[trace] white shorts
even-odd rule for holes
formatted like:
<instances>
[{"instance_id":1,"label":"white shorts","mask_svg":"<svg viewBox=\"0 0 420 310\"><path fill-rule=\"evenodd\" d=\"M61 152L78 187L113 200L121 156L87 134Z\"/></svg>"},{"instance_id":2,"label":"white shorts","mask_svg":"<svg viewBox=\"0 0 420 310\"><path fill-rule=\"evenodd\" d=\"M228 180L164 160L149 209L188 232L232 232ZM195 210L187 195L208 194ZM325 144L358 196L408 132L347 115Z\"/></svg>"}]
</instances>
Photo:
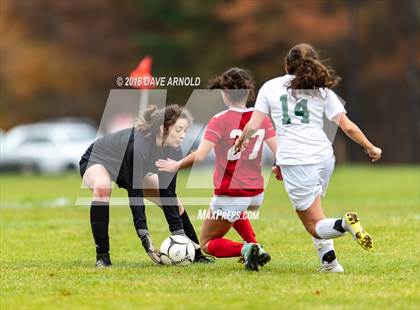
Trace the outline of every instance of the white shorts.
<instances>
[{"instance_id":1,"label":"white shorts","mask_svg":"<svg viewBox=\"0 0 420 310\"><path fill-rule=\"evenodd\" d=\"M317 196L325 197L325 196L329 181L334 169L335 161L335 156L333 155L326 160L318 164L300 165L282 165L280 166L283 178L284 185L289 197L295 210L303 211L310 207Z\"/></svg>"},{"instance_id":2,"label":"white shorts","mask_svg":"<svg viewBox=\"0 0 420 310\"><path fill-rule=\"evenodd\" d=\"M254 211L258 209L262 205L264 197L264 193L260 193L259 195L248 197L221 196L215 195L212 199L210 203L210 208L214 213L222 218L227 220L232 223L239 219L240 215L243 211Z\"/></svg>"}]
</instances>

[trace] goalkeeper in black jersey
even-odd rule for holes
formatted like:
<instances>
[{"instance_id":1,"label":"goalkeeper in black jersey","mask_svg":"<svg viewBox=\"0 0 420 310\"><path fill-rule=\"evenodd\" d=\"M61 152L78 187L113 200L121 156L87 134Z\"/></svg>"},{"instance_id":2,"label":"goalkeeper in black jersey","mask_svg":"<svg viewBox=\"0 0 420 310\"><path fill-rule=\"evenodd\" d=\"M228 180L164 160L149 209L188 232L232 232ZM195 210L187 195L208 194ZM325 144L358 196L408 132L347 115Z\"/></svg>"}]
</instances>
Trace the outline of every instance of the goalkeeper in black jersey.
<instances>
[{"instance_id":1,"label":"goalkeeper in black jersey","mask_svg":"<svg viewBox=\"0 0 420 310\"><path fill-rule=\"evenodd\" d=\"M97 140L90 146L82 157L80 163L80 172L84 183L92 190L93 195L90 213L91 226L97 254L96 265L102 267L110 266L108 226L109 222L109 202L111 194L111 182L114 181L118 186L127 190L135 228L144 248L153 261L160 263L160 253L153 246L148 230L144 202L145 192L143 184L152 175L157 174L159 186L159 197L150 200L158 200L167 221L171 234L184 234L197 244L195 261L204 263L211 261L208 257L204 256L198 246L198 239L185 209L180 208L176 194L176 174L157 171L155 164L156 160L163 158L182 159L180 145L192 120L191 113L177 105L171 105L159 110L155 106L151 106L137 122L133 128L129 128L108 134Z\"/></svg>"}]
</instances>

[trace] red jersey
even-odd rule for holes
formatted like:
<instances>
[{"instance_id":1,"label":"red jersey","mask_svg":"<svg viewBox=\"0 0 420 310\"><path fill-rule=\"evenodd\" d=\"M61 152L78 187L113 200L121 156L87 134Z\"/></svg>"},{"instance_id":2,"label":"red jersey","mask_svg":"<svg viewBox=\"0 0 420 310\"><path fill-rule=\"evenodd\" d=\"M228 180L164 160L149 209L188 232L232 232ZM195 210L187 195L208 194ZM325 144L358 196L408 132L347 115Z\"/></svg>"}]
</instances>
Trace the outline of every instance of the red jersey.
<instances>
[{"instance_id":1,"label":"red jersey","mask_svg":"<svg viewBox=\"0 0 420 310\"><path fill-rule=\"evenodd\" d=\"M214 143L214 148L216 157L213 181L216 195L239 196L255 196L263 192L264 188L264 180L261 171L261 162L263 146L264 141L275 136L275 130L268 116L265 117L260 127L252 137L246 149L242 152L234 154L234 144L236 140L242 133L243 129L252 116L253 108L243 109L231 108L213 116L209 123L205 132L204 139Z\"/></svg>"}]
</instances>

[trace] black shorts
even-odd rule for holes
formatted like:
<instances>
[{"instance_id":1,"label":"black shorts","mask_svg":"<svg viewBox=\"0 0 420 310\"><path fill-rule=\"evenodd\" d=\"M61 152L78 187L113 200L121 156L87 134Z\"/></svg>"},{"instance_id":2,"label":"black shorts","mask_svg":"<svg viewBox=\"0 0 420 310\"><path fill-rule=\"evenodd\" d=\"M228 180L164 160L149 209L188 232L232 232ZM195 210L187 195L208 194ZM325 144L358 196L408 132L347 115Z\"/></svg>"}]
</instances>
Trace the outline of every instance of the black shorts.
<instances>
[{"instance_id":1,"label":"black shorts","mask_svg":"<svg viewBox=\"0 0 420 310\"><path fill-rule=\"evenodd\" d=\"M84 154L82 156L80 161L79 162L79 169L82 179L87 169L92 166L96 164L100 164L106 168L108 170L105 162L97 161L90 160L90 156L93 148L93 144L91 144ZM124 177L119 174L116 178L112 177L111 174L110 174L112 181L113 181L121 188L127 188L127 186Z\"/></svg>"},{"instance_id":2,"label":"black shorts","mask_svg":"<svg viewBox=\"0 0 420 310\"><path fill-rule=\"evenodd\" d=\"M100 164L106 168L105 164L100 162L95 162L88 159L86 159L82 157L82 158L79 163L79 171L82 179L87 169L92 166L96 164Z\"/></svg>"},{"instance_id":3,"label":"black shorts","mask_svg":"<svg viewBox=\"0 0 420 310\"><path fill-rule=\"evenodd\" d=\"M82 179L88 167L89 161L90 156L93 148L93 143L92 143L85 152L82 156L79 162L79 169Z\"/></svg>"},{"instance_id":4,"label":"black shorts","mask_svg":"<svg viewBox=\"0 0 420 310\"><path fill-rule=\"evenodd\" d=\"M90 160L90 156L93 148L93 142L82 156L80 161L79 162L79 169L82 179L87 169L92 166L96 164L100 164L104 166L106 169L106 164L102 162Z\"/></svg>"}]
</instances>

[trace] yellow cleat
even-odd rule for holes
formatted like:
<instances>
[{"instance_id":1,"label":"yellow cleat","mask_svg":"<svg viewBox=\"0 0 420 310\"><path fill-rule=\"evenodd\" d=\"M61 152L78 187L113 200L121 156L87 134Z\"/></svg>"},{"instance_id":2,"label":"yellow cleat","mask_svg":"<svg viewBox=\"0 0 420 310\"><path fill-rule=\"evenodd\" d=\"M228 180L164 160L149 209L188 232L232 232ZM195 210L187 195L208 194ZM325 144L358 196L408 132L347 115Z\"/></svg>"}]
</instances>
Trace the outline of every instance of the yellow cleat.
<instances>
[{"instance_id":1,"label":"yellow cleat","mask_svg":"<svg viewBox=\"0 0 420 310\"><path fill-rule=\"evenodd\" d=\"M347 232L348 230L353 236L353 237L359 244L364 250L371 251L373 250L373 243L372 239L370 235L367 231L364 230L359 221L359 219L357 213L353 212L347 212L344 217L344 219Z\"/></svg>"}]
</instances>

